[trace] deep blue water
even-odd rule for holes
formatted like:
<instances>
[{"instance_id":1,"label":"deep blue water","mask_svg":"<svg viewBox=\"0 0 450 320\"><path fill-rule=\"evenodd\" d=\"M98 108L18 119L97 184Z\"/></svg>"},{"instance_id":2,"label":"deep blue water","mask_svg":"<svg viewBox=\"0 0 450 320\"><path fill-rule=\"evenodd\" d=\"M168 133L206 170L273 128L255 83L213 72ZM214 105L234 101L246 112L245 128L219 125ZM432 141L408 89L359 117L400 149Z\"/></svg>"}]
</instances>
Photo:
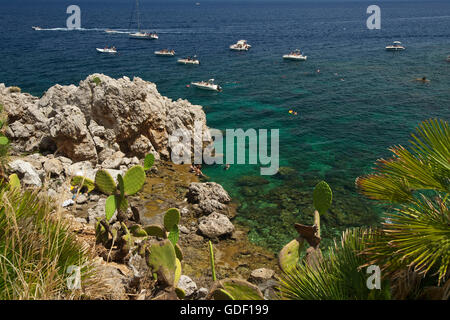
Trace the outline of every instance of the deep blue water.
<instances>
[{"instance_id":1,"label":"deep blue water","mask_svg":"<svg viewBox=\"0 0 450 320\"><path fill-rule=\"evenodd\" d=\"M335 236L346 227L377 222L373 205L357 195L354 185L355 178L370 171L375 160L389 155L387 148L395 144L405 144L418 123L429 118L450 119L450 64L444 61L450 53L450 1L378 2L382 10L382 30L367 30L366 25L368 2L315 3L311 2L202 2L202 6L195 6L194 2L172 3L141 0L143 26L160 34L159 41L136 41L128 39L126 34L105 34L104 28L129 30L134 0L114 1L0 1L0 82L21 87L23 91L39 95L56 83L75 84L94 72L104 73L113 77L136 76L156 83L161 93L174 99L183 98L205 107L209 126L221 129L232 128L281 128L280 153L281 165L296 168L298 175L291 182L269 177L270 185L244 189L236 184L241 175L259 175L259 166L233 166L228 172L216 166L204 170L212 179L223 184L234 198L241 201L238 220L251 227L250 239L275 249L294 235L290 223L307 220L311 215L310 193L318 180L327 179L335 192L335 215L341 217L328 221L327 237ZM36 25L46 28L65 28L67 5L80 4L82 12L82 31L51 30L36 32L30 27ZM179 56L198 55L202 63L200 67L178 66L174 59L155 58L153 51L163 48L174 48ZM185 86L192 81L213 78L225 89L221 94L202 92ZM309 58L306 63L284 62L280 57L288 51L300 47ZM254 46L249 53L229 52L228 46L240 39L246 39ZM385 52L383 47L395 40L401 40L408 50L398 54ZM98 55L94 48L115 45L121 53L116 56ZM432 80L428 86L411 81L423 75ZM298 116L289 115L291 109L298 111Z\"/></svg>"}]
</instances>

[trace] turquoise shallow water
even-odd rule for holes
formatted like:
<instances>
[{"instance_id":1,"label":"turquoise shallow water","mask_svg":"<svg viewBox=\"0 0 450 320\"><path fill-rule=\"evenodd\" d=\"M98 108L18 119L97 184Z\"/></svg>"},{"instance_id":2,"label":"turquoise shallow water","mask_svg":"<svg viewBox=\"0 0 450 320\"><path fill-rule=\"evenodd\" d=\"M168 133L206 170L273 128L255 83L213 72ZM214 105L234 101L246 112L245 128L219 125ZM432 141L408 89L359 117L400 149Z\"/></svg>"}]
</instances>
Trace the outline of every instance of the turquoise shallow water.
<instances>
[{"instance_id":1,"label":"turquoise shallow water","mask_svg":"<svg viewBox=\"0 0 450 320\"><path fill-rule=\"evenodd\" d=\"M160 33L160 40L152 42L129 40L125 34L108 35L101 31L106 28L127 29L133 1L81 1L83 31L31 31L31 25L37 25L47 28L64 27L66 17L65 10L70 3L65 1L20 1L0 4L4 15L0 22L0 41L1 45L0 82L19 86L25 91L40 95L54 83L66 84L75 83L97 71L114 77L137 76L156 83L161 93L174 99L183 98L204 106L210 126L218 129L251 128L280 129L280 164L295 169L288 179L273 177L255 180L259 175L259 166L232 166L229 172L218 166L208 168L203 172L225 187L240 204L237 220L250 227L250 239L275 250L295 236L292 222L309 222L312 216L311 192L315 184L322 179L327 180L335 192L335 201L329 217L324 218L324 235L327 242L347 227L377 223L380 209L357 194L353 180L370 170L375 160L389 155L387 149L390 145L407 143L410 134L419 122L432 117L449 119L450 83L450 64L444 61L450 53L450 5L449 1L382 2L382 30L370 31L365 26L367 3L355 2L332 3L294 2L237 3L205 2L199 7L186 3L169 3L142 1L144 24ZM200 67L177 66L174 60L154 57L153 51L166 47L174 48L180 56L197 54L203 63ZM200 91L185 87L190 81L214 78L225 88L221 94ZM286 62L281 59L282 54L300 47L309 58L306 63ZM229 52L228 46L242 37L254 46L249 53ZM401 40L408 49L400 54L386 53L383 47L395 40ZM96 53L94 48L114 44L121 53L116 56L103 56ZM427 86L411 80L425 75L432 80ZM298 111L298 116L289 115L291 109Z\"/></svg>"}]
</instances>

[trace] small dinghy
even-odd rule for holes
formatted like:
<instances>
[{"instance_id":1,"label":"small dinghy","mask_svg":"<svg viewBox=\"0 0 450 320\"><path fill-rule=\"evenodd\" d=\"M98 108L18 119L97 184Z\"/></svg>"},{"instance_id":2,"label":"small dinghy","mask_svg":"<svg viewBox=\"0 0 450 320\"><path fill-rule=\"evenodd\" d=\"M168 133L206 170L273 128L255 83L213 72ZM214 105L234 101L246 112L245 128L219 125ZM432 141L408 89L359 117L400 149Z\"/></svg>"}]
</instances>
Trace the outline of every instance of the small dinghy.
<instances>
[{"instance_id":1,"label":"small dinghy","mask_svg":"<svg viewBox=\"0 0 450 320\"><path fill-rule=\"evenodd\" d=\"M218 85L214 83L214 79L211 79L207 81L196 82L192 82L191 85L199 89L210 91L222 92L222 88Z\"/></svg>"},{"instance_id":2,"label":"small dinghy","mask_svg":"<svg viewBox=\"0 0 450 320\"><path fill-rule=\"evenodd\" d=\"M392 45L387 46L386 49L388 51L401 51L405 50L405 48L400 41L394 41Z\"/></svg>"},{"instance_id":3,"label":"small dinghy","mask_svg":"<svg viewBox=\"0 0 450 320\"><path fill-rule=\"evenodd\" d=\"M303 55L299 49L296 50L290 53L283 56L283 59L288 60L302 61L306 61L307 60L307 56Z\"/></svg>"},{"instance_id":4,"label":"small dinghy","mask_svg":"<svg viewBox=\"0 0 450 320\"><path fill-rule=\"evenodd\" d=\"M246 40L239 40L237 43L230 46L230 50L237 51L248 51L252 46L248 44Z\"/></svg>"},{"instance_id":5,"label":"small dinghy","mask_svg":"<svg viewBox=\"0 0 450 320\"><path fill-rule=\"evenodd\" d=\"M100 53L106 53L113 54L117 53L117 52L116 48L112 47L114 48L106 48L100 49L102 48L96 48L96 50Z\"/></svg>"},{"instance_id":6,"label":"small dinghy","mask_svg":"<svg viewBox=\"0 0 450 320\"><path fill-rule=\"evenodd\" d=\"M177 62L180 64L184 64L187 65L187 64L192 65L199 65L200 63L200 62L196 57L192 58L188 57L188 58L179 59Z\"/></svg>"},{"instance_id":7,"label":"small dinghy","mask_svg":"<svg viewBox=\"0 0 450 320\"><path fill-rule=\"evenodd\" d=\"M164 49L162 50L153 52L156 54L154 55L166 57L171 57L175 56L175 51L173 50Z\"/></svg>"}]
</instances>

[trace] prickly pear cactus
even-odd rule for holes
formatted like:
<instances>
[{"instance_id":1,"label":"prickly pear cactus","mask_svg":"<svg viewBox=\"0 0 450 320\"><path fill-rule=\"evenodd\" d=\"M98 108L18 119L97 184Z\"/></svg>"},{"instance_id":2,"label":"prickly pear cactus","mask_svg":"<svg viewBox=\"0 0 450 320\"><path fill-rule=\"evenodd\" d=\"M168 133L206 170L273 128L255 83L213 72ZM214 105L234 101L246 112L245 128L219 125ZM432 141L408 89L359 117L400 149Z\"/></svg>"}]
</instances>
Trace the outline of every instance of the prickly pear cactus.
<instances>
[{"instance_id":1,"label":"prickly pear cactus","mask_svg":"<svg viewBox=\"0 0 450 320\"><path fill-rule=\"evenodd\" d=\"M148 235L146 231L139 225L134 225L129 228L130 233L135 237L141 237L139 238L146 237Z\"/></svg>"},{"instance_id":2,"label":"prickly pear cactus","mask_svg":"<svg viewBox=\"0 0 450 320\"><path fill-rule=\"evenodd\" d=\"M246 300L263 300L264 296L256 285L250 283L244 280L238 279L233 279L231 278L218 281L213 287L210 294L210 298L220 298L228 300Z\"/></svg>"},{"instance_id":3,"label":"prickly pear cactus","mask_svg":"<svg viewBox=\"0 0 450 320\"><path fill-rule=\"evenodd\" d=\"M135 166L130 169L127 172L123 178L125 195L133 195L140 191L144 185L146 177L144 169L142 166Z\"/></svg>"},{"instance_id":4,"label":"prickly pear cactus","mask_svg":"<svg viewBox=\"0 0 450 320\"><path fill-rule=\"evenodd\" d=\"M117 188L113 178L111 176L107 171L103 170L98 170L96 174L95 180L95 184L96 184L100 191L108 195L113 195L116 191Z\"/></svg>"},{"instance_id":5,"label":"prickly pear cactus","mask_svg":"<svg viewBox=\"0 0 450 320\"><path fill-rule=\"evenodd\" d=\"M110 221L116 211L120 206L120 210L125 211L127 210L128 206L128 202L126 198L120 198L120 196L112 195L107 198L105 206L105 211L106 221Z\"/></svg>"},{"instance_id":6,"label":"prickly pear cactus","mask_svg":"<svg viewBox=\"0 0 450 320\"><path fill-rule=\"evenodd\" d=\"M165 213L164 220L164 225L165 229L169 232L173 230L179 224L181 217L180 211L179 210L175 208L171 208Z\"/></svg>"},{"instance_id":7,"label":"prickly pear cactus","mask_svg":"<svg viewBox=\"0 0 450 320\"><path fill-rule=\"evenodd\" d=\"M182 269L181 261L177 258L176 259L176 266L174 282L174 286L177 286L179 281L181 277Z\"/></svg>"},{"instance_id":8,"label":"prickly pear cactus","mask_svg":"<svg viewBox=\"0 0 450 320\"><path fill-rule=\"evenodd\" d=\"M279 265L281 269L285 272L288 272L297 265L300 259L301 251L301 250L303 246L303 239L300 243L298 240L293 240L282 249L279 254Z\"/></svg>"},{"instance_id":9,"label":"prickly pear cactus","mask_svg":"<svg viewBox=\"0 0 450 320\"><path fill-rule=\"evenodd\" d=\"M234 300L234 298L226 291L222 289L218 289L213 292L212 297L215 300Z\"/></svg>"},{"instance_id":10,"label":"prickly pear cactus","mask_svg":"<svg viewBox=\"0 0 450 320\"><path fill-rule=\"evenodd\" d=\"M331 207L332 199L332 191L328 184L324 181L321 181L315 188L313 194L313 198L314 206L318 212L322 215L325 215L330 207Z\"/></svg>"},{"instance_id":11,"label":"prickly pear cactus","mask_svg":"<svg viewBox=\"0 0 450 320\"><path fill-rule=\"evenodd\" d=\"M97 244L98 243L106 244L109 238L108 232L100 222L100 219L98 218L95 226L96 240Z\"/></svg>"},{"instance_id":12,"label":"prickly pear cactus","mask_svg":"<svg viewBox=\"0 0 450 320\"><path fill-rule=\"evenodd\" d=\"M87 178L80 176L76 176L72 179L71 184L73 187L77 186L80 188L86 188L88 193L92 192L95 188L95 182Z\"/></svg>"},{"instance_id":13,"label":"prickly pear cactus","mask_svg":"<svg viewBox=\"0 0 450 320\"><path fill-rule=\"evenodd\" d=\"M177 225L174 225L172 229L169 233L168 238L172 243L175 247L176 246L179 239L179 229Z\"/></svg>"},{"instance_id":14,"label":"prickly pear cactus","mask_svg":"<svg viewBox=\"0 0 450 320\"><path fill-rule=\"evenodd\" d=\"M183 254L180 246L178 245L180 244L176 244L174 248L175 248L176 255L177 259L179 259L181 262L183 259Z\"/></svg>"},{"instance_id":15,"label":"prickly pear cactus","mask_svg":"<svg viewBox=\"0 0 450 320\"><path fill-rule=\"evenodd\" d=\"M156 225L151 225L144 227L145 232L150 236L151 236L162 238L166 238L166 232L160 226Z\"/></svg>"},{"instance_id":16,"label":"prickly pear cactus","mask_svg":"<svg viewBox=\"0 0 450 320\"><path fill-rule=\"evenodd\" d=\"M8 183L12 190L13 189L20 189L21 185L19 177L18 178L17 174L13 174L9 176L9 183Z\"/></svg>"},{"instance_id":17,"label":"prickly pear cactus","mask_svg":"<svg viewBox=\"0 0 450 320\"><path fill-rule=\"evenodd\" d=\"M147 154L144 160L144 170L146 171L150 170L153 165L154 165L155 157L153 154Z\"/></svg>"},{"instance_id":18,"label":"prickly pear cactus","mask_svg":"<svg viewBox=\"0 0 450 320\"><path fill-rule=\"evenodd\" d=\"M177 267L175 250L171 242L167 239L154 244L153 244L147 248L147 257L146 261L152 272L157 274L158 281L162 282L169 286L174 286L175 280L175 275Z\"/></svg>"}]
</instances>

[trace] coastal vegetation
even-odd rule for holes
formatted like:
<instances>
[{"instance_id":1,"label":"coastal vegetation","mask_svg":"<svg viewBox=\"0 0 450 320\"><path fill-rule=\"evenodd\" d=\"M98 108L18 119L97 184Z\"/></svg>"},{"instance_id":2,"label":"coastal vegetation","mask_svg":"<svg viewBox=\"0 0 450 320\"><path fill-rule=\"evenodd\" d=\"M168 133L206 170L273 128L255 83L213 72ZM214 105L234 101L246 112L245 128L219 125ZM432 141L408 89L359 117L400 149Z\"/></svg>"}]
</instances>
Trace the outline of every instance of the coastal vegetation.
<instances>
[{"instance_id":1,"label":"coastal vegetation","mask_svg":"<svg viewBox=\"0 0 450 320\"><path fill-rule=\"evenodd\" d=\"M376 164L375 173L358 179L356 183L359 190L368 197L391 205L390 212L386 213L383 226L373 229L350 229L343 233L340 241L330 248L328 257L311 260L307 255L303 259L299 250L308 235L304 235L287 246L280 253L280 261L284 274L281 278L280 286L281 298L289 299L450 299L450 289L449 268L450 262L450 218L448 206L450 175L450 133L448 122L440 120L430 120L422 123L412 137L410 150L401 146L390 148L394 156L387 160L379 160ZM381 268L383 282L380 290L369 290L366 283L367 276L364 271L368 266L377 266ZM316 237L320 236L317 222L312 228ZM316 187L315 193L321 191Z\"/></svg>"}]
</instances>

